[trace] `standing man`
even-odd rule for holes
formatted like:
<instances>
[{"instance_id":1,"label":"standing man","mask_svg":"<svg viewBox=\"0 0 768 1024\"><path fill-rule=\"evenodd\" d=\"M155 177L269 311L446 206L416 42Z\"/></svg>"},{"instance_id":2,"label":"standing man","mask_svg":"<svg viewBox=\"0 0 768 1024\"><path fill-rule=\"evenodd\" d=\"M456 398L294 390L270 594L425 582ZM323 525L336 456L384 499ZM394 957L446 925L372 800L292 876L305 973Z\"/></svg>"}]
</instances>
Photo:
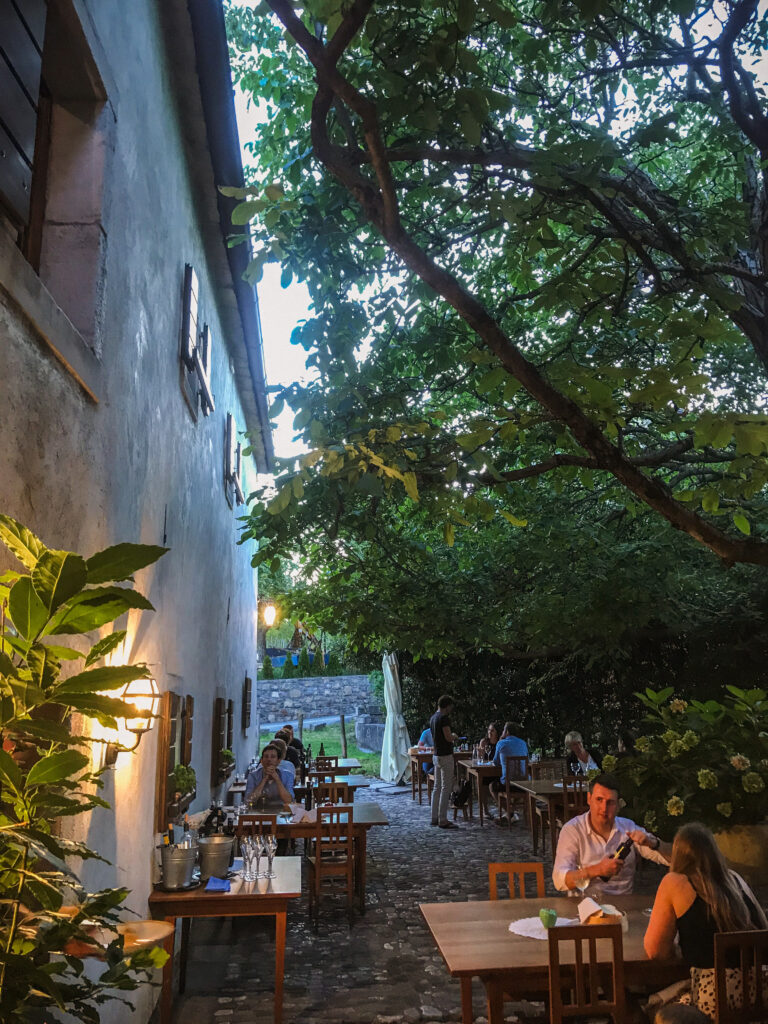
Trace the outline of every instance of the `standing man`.
<instances>
[{"instance_id":1,"label":"standing man","mask_svg":"<svg viewBox=\"0 0 768 1024\"><path fill-rule=\"evenodd\" d=\"M434 742L433 762L435 771L435 779L431 807L431 825L446 829L457 829L457 824L448 821L447 815L450 796L452 790L454 773L454 743L458 737L452 732L450 718L454 702L452 696L444 695L439 698L437 710L430 720L430 728Z\"/></svg>"},{"instance_id":2,"label":"standing man","mask_svg":"<svg viewBox=\"0 0 768 1024\"><path fill-rule=\"evenodd\" d=\"M672 847L626 818L617 817L619 795L618 782L614 776L605 773L597 776L590 782L587 800L589 810L565 823L560 834L553 871L553 882L557 890L600 888L605 894L619 895L632 893L637 854L644 858L668 866ZM625 859L616 859L616 849L629 838L634 842Z\"/></svg>"}]
</instances>

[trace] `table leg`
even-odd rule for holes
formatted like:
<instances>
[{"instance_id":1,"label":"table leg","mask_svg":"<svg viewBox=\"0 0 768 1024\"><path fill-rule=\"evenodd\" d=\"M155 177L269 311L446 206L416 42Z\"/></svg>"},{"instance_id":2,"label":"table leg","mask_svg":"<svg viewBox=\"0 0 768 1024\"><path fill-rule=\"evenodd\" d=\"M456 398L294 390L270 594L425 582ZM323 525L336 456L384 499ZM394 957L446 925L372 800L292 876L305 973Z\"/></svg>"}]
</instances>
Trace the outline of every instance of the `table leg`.
<instances>
[{"instance_id":1,"label":"table leg","mask_svg":"<svg viewBox=\"0 0 768 1024\"><path fill-rule=\"evenodd\" d=\"M462 1024L473 1024L472 991L472 978L464 976L460 978L461 992Z\"/></svg>"},{"instance_id":2,"label":"table leg","mask_svg":"<svg viewBox=\"0 0 768 1024\"><path fill-rule=\"evenodd\" d=\"M477 777L478 798L479 820L480 827L483 827L484 817L484 809L481 789L482 787L482 781L478 772Z\"/></svg>"},{"instance_id":3,"label":"table leg","mask_svg":"<svg viewBox=\"0 0 768 1024\"><path fill-rule=\"evenodd\" d=\"M533 852L534 856L536 856L537 850L537 837L536 822L537 818L535 806L535 797L529 794L528 803L529 824L530 828Z\"/></svg>"},{"instance_id":4,"label":"table leg","mask_svg":"<svg viewBox=\"0 0 768 1024\"><path fill-rule=\"evenodd\" d=\"M172 988L173 970L173 960L176 917L165 917L166 921L174 924L174 930L167 938L163 944L165 951L170 955L163 968L162 985L160 1003L160 1024L170 1024L171 1019L173 996Z\"/></svg>"},{"instance_id":5,"label":"table leg","mask_svg":"<svg viewBox=\"0 0 768 1024\"><path fill-rule=\"evenodd\" d=\"M551 853L554 861L556 851L557 839L555 813L555 800L551 797L547 801L548 805L548 809L550 832Z\"/></svg>"},{"instance_id":6,"label":"table leg","mask_svg":"<svg viewBox=\"0 0 768 1024\"><path fill-rule=\"evenodd\" d=\"M367 860L367 829L361 828L356 838L355 845L355 886L361 915L365 913L366 872Z\"/></svg>"},{"instance_id":7,"label":"table leg","mask_svg":"<svg viewBox=\"0 0 768 1024\"><path fill-rule=\"evenodd\" d=\"M416 792L418 769L419 769L418 758L414 767L414 761L411 757L411 780L412 796L412 800L416 800Z\"/></svg>"},{"instance_id":8,"label":"table leg","mask_svg":"<svg viewBox=\"0 0 768 1024\"><path fill-rule=\"evenodd\" d=\"M185 992L186 980L187 958L189 945L189 941L191 922L191 918L182 918L181 925L180 967L179 972L179 991L181 995Z\"/></svg>"},{"instance_id":9,"label":"table leg","mask_svg":"<svg viewBox=\"0 0 768 1024\"><path fill-rule=\"evenodd\" d=\"M287 914L284 910L276 913L276 950L275 975L274 1020L274 1024L282 1024L284 970L286 927Z\"/></svg>"},{"instance_id":10,"label":"table leg","mask_svg":"<svg viewBox=\"0 0 768 1024\"><path fill-rule=\"evenodd\" d=\"M487 1004L487 1015L488 1024L503 1024L503 988L501 982L497 979L491 978L483 979L486 990Z\"/></svg>"}]
</instances>

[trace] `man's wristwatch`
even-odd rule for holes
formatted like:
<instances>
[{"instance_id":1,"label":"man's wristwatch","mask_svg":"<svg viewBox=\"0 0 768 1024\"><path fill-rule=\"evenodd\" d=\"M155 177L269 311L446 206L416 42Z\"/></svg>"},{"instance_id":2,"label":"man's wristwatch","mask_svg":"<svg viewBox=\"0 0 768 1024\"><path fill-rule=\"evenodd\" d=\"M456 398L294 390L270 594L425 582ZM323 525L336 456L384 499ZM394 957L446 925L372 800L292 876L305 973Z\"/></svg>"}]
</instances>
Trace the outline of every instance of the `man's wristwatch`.
<instances>
[{"instance_id":1,"label":"man's wristwatch","mask_svg":"<svg viewBox=\"0 0 768 1024\"><path fill-rule=\"evenodd\" d=\"M653 851L658 851L661 843L660 837L649 833L651 841L649 845Z\"/></svg>"}]
</instances>

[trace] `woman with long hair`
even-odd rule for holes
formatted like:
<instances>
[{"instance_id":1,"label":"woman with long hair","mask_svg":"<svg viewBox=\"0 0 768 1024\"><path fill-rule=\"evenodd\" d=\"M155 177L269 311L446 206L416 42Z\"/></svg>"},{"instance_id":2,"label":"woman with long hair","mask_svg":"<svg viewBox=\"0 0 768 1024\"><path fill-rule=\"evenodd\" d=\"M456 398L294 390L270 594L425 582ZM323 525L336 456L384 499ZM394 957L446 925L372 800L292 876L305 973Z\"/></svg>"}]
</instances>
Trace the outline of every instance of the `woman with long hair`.
<instances>
[{"instance_id":1,"label":"woman with long hair","mask_svg":"<svg viewBox=\"0 0 768 1024\"><path fill-rule=\"evenodd\" d=\"M683 960L691 969L691 994L685 1001L689 1001L714 1019L715 1011L714 976L714 935L719 932L761 929L768 928L766 916L745 881L735 872L729 869L711 831L699 823L689 823L679 828L674 839L669 871L659 886L644 941L645 952L652 959L670 959L674 954L674 941L677 934ZM734 971L731 981L734 989L741 984L740 972Z\"/></svg>"}]
</instances>

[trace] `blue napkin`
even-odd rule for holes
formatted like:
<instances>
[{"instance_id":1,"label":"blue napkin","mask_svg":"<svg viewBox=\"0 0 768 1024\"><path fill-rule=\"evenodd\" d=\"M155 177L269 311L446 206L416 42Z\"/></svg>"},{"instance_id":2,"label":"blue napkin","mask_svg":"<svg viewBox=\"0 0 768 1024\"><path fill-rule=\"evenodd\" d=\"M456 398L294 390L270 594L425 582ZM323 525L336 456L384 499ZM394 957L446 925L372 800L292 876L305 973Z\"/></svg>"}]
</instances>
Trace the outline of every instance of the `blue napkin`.
<instances>
[{"instance_id":1,"label":"blue napkin","mask_svg":"<svg viewBox=\"0 0 768 1024\"><path fill-rule=\"evenodd\" d=\"M206 891L223 892L230 892L230 883L228 879L222 879L214 877L210 877L206 886Z\"/></svg>"}]
</instances>

